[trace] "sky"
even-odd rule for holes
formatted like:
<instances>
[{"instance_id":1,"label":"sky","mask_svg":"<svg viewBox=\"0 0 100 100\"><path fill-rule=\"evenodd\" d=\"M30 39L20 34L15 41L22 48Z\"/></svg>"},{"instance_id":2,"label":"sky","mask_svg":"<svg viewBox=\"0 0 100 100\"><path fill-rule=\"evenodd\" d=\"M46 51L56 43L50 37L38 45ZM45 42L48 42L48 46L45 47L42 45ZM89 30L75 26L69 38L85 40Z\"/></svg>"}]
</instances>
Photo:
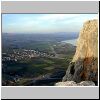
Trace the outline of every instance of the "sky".
<instances>
[{"instance_id":1,"label":"sky","mask_svg":"<svg viewBox=\"0 0 100 100\"><path fill-rule=\"evenodd\" d=\"M2 14L2 32L5 33L14 34L14 33L18 34L23 33L28 34L33 33L31 34L38 33L43 33L43 34L59 32L78 32L80 31L82 27L84 22L88 20L95 19L97 19L98 14Z\"/></svg>"}]
</instances>

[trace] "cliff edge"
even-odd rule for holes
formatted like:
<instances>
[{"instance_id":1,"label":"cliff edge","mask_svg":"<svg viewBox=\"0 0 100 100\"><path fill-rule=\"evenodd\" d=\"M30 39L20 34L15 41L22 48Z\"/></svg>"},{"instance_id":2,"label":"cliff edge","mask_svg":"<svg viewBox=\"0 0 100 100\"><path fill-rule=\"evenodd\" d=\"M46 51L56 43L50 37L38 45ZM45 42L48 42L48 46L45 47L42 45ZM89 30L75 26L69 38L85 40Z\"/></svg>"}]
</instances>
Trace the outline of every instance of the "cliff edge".
<instances>
[{"instance_id":1,"label":"cliff edge","mask_svg":"<svg viewBox=\"0 0 100 100\"><path fill-rule=\"evenodd\" d=\"M82 81L91 81L95 83L97 86L98 80L98 20L94 19L95 20L90 20L84 23L82 30L80 32L79 37L77 41L77 45L76 52L74 56L72 61L70 63L65 75L62 80L63 82L68 81L73 81L77 83L81 82Z\"/></svg>"}]
</instances>

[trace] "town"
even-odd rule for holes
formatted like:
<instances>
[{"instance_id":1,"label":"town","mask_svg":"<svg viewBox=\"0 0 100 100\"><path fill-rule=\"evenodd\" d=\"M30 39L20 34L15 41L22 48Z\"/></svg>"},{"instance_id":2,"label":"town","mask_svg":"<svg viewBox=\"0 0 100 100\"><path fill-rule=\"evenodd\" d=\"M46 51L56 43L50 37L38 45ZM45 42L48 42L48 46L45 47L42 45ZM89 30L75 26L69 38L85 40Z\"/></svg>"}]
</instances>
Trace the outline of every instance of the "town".
<instances>
[{"instance_id":1,"label":"town","mask_svg":"<svg viewBox=\"0 0 100 100\"><path fill-rule=\"evenodd\" d=\"M14 61L23 60L30 59L36 57L44 57L51 58L55 58L56 54L52 53L54 54L50 54L45 52L41 52L36 50L31 50L23 49L19 50L21 49L13 49L11 53L2 53L2 61Z\"/></svg>"}]
</instances>

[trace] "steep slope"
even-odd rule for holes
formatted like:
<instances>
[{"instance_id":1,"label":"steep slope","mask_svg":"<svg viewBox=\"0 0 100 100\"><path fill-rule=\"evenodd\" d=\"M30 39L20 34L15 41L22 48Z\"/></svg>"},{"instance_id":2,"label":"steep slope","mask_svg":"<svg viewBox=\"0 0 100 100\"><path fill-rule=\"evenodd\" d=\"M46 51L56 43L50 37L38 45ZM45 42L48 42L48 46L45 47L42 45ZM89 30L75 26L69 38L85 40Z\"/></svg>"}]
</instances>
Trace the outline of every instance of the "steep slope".
<instances>
[{"instance_id":1,"label":"steep slope","mask_svg":"<svg viewBox=\"0 0 100 100\"><path fill-rule=\"evenodd\" d=\"M66 75L64 76L62 81L64 82L67 81L74 81L78 83L78 82L85 81L92 81L96 83L97 85L98 79L98 22L95 18L94 20L90 20L84 23L82 30L80 31L79 38L78 37L76 52L73 58L72 62L70 62L69 66L66 72Z\"/></svg>"}]
</instances>

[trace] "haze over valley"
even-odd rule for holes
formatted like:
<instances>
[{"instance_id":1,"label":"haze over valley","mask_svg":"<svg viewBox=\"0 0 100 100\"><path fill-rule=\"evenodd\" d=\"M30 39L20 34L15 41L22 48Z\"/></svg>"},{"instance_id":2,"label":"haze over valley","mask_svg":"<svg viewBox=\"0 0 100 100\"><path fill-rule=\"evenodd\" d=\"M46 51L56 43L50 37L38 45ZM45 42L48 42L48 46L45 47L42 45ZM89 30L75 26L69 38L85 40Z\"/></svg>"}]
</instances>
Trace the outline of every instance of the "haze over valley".
<instances>
[{"instance_id":1,"label":"haze over valley","mask_svg":"<svg viewBox=\"0 0 100 100\"><path fill-rule=\"evenodd\" d=\"M43 81L44 79L44 82L41 82L40 85L52 85L56 82L61 80L61 76L62 78L65 73L65 70L67 65L70 61L75 51L76 46L73 45L69 43L64 43L61 41L68 40L72 40L77 38L78 37L78 33L70 33L67 37L66 33L62 33L46 34L10 34L4 33L2 36L3 41L2 42L3 46L2 44L3 53L2 51L3 70L3 85L39 85L38 82L39 81ZM35 82L33 82L33 80L38 80ZM52 75L55 78L51 78ZM59 73L61 75L56 75ZM67 64L66 61L66 60L68 60ZM47 77L48 75L48 79ZM46 77L43 77L44 76Z\"/></svg>"}]
</instances>

